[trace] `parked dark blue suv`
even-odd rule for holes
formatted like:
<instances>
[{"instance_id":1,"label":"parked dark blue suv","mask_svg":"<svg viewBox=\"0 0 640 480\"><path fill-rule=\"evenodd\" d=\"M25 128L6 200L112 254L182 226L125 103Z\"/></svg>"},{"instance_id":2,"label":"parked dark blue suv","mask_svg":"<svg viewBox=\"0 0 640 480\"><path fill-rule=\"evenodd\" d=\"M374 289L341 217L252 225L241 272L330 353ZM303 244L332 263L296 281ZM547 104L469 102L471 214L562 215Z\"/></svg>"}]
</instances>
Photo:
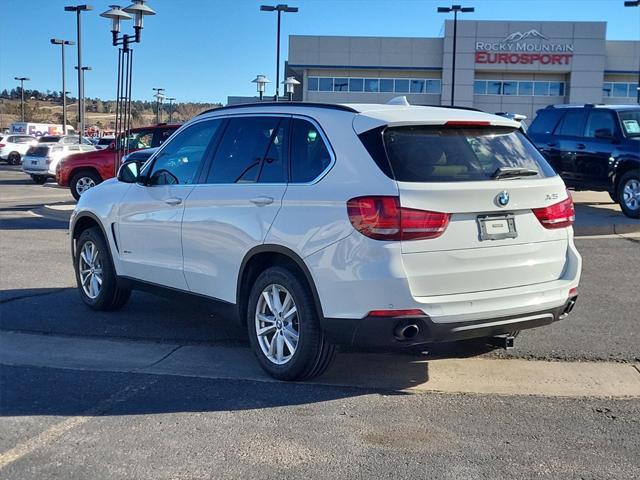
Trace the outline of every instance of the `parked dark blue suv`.
<instances>
[{"instance_id":1,"label":"parked dark blue suv","mask_svg":"<svg viewBox=\"0 0 640 480\"><path fill-rule=\"evenodd\" d=\"M640 105L596 105L588 104L582 106L564 105L550 106L537 112L537 116L530 126L527 132L532 140L569 187L579 190L607 191L615 202L619 203L625 215L634 218L640 218Z\"/></svg>"}]
</instances>

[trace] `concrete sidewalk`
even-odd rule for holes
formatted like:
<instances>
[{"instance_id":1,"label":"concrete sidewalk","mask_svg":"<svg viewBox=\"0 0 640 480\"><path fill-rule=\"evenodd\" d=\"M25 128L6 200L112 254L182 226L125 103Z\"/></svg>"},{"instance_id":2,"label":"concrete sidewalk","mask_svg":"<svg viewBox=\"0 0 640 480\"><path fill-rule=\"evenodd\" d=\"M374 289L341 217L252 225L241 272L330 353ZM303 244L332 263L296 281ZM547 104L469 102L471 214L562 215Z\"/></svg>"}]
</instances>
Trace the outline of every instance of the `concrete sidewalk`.
<instances>
[{"instance_id":1,"label":"concrete sidewalk","mask_svg":"<svg viewBox=\"0 0 640 480\"><path fill-rule=\"evenodd\" d=\"M613 202L607 192L579 191L581 192L572 192L573 199L576 210L576 221L574 225L575 235L580 236L618 234L640 233L640 219L634 219L627 217L623 214L619 205Z\"/></svg>"},{"instance_id":2,"label":"concrete sidewalk","mask_svg":"<svg viewBox=\"0 0 640 480\"><path fill-rule=\"evenodd\" d=\"M458 358L430 359L426 357L392 354L341 353L327 373L311 382L315 384L419 393L436 392L511 395L537 395L555 397L627 397L640 398L640 372L634 364L599 362L556 362L509 359ZM252 352L248 348L196 346L125 341L4 332L0 338L0 364L14 366L31 366L63 369L120 372L218 379L247 380L272 383L276 381L261 370Z\"/></svg>"}]
</instances>

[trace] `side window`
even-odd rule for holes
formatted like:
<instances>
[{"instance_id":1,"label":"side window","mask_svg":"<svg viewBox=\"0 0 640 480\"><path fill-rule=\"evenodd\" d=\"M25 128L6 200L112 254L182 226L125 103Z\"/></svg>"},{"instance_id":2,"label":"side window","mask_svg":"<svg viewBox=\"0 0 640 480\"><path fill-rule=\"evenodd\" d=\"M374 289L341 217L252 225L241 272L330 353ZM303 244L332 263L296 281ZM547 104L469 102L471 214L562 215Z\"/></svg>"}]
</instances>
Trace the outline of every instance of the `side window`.
<instances>
[{"instance_id":1,"label":"side window","mask_svg":"<svg viewBox=\"0 0 640 480\"><path fill-rule=\"evenodd\" d=\"M182 184L191 184L195 183L199 165L203 160L208 147L222 123L220 119L197 123L187 128L169 142L156 157L152 165L148 184L153 185Z\"/></svg>"},{"instance_id":2,"label":"side window","mask_svg":"<svg viewBox=\"0 0 640 480\"><path fill-rule=\"evenodd\" d=\"M69 145L68 147L68 151L71 153L79 152L81 150L80 145L76 144L77 145Z\"/></svg>"},{"instance_id":3,"label":"side window","mask_svg":"<svg viewBox=\"0 0 640 480\"><path fill-rule=\"evenodd\" d=\"M153 136L153 130L147 131L132 132L129 137L128 144L128 149L133 150L149 148L152 146Z\"/></svg>"},{"instance_id":4,"label":"side window","mask_svg":"<svg viewBox=\"0 0 640 480\"><path fill-rule=\"evenodd\" d=\"M232 183L254 183L258 181L261 169L265 170L264 177L266 182L283 181L277 178L282 177L283 173L278 174L278 170L283 171L285 160L284 137L286 118L260 116L258 117L238 117L230 119L214 158L207 179L207 183L227 184Z\"/></svg>"},{"instance_id":5,"label":"side window","mask_svg":"<svg viewBox=\"0 0 640 480\"><path fill-rule=\"evenodd\" d=\"M552 134L556 127L563 113L560 109L550 109L546 110L541 110L537 115L533 122L530 126L529 131L533 133L542 134Z\"/></svg>"},{"instance_id":6,"label":"side window","mask_svg":"<svg viewBox=\"0 0 640 480\"><path fill-rule=\"evenodd\" d=\"M605 110L593 109L589 114L585 130L585 136L594 138L597 130L608 130L612 134L616 133L615 124L612 112Z\"/></svg>"},{"instance_id":7,"label":"side window","mask_svg":"<svg viewBox=\"0 0 640 480\"><path fill-rule=\"evenodd\" d=\"M565 136L581 136L584 119L584 109L573 109L575 110L570 110L566 113L560 126L559 134Z\"/></svg>"},{"instance_id":8,"label":"side window","mask_svg":"<svg viewBox=\"0 0 640 480\"><path fill-rule=\"evenodd\" d=\"M175 131L175 129L157 129L153 141L153 147L157 147L163 144Z\"/></svg>"},{"instance_id":9,"label":"side window","mask_svg":"<svg viewBox=\"0 0 640 480\"><path fill-rule=\"evenodd\" d=\"M291 182L296 183L304 183L312 181L316 178L328 167L331 162L331 156L318 130L311 122L301 119L293 119L291 133L291 155L290 166Z\"/></svg>"}]
</instances>

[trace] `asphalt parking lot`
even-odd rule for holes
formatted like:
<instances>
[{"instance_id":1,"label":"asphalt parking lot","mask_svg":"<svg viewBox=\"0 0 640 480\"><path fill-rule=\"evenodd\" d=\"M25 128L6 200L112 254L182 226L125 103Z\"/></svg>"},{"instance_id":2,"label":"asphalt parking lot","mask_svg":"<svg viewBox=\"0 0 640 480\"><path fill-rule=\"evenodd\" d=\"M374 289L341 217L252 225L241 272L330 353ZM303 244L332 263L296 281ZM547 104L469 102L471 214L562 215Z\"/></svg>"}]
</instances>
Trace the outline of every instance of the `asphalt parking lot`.
<instances>
[{"instance_id":1,"label":"asphalt parking lot","mask_svg":"<svg viewBox=\"0 0 640 480\"><path fill-rule=\"evenodd\" d=\"M578 219L590 217L583 233L607 233L609 223L625 226L608 234L581 236L575 241L585 263L577 307L568 319L550 326L520 334L512 351L495 350L475 343L442 346L411 355L343 351L325 378L311 384L285 384L264 379L250 357L244 332L230 322L213 315L206 304L169 300L136 291L122 312L98 313L86 310L75 291L66 230L71 195L51 182L37 187L15 167L0 167L0 478L301 478L638 478L640 471L640 268L640 236L632 233L636 227L599 196L578 197ZM470 372L482 372L491 369L495 386L467 378ZM611 223L596 214L604 208ZM549 380L559 367L565 373Z\"/></svg>"}]
</instances>

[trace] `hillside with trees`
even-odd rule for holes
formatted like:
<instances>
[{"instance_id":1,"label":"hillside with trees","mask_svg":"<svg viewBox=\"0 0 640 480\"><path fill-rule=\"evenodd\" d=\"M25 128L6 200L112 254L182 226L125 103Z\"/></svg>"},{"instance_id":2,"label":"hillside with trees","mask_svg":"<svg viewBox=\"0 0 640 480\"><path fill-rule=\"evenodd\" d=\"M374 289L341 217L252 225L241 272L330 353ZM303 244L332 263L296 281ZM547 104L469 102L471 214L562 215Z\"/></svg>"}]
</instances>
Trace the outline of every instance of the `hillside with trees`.
<instances>
[{"instance_id":1,"label":"hillside with trees","mask_svg":"<svg viewBox=\"0 0 640 480\"><path fill-rule=\"evenodd\" d=\"M45 91L25 89L25 120L30 122L62 124L62 91ZM115 119L116 100L105 100L97 98L85 98L86 121L86 127L93 127L99 130L112 130ZM20 120L20 102L21 96L20 87L9 90L5 89L0 94L0 131L5 129L12 123ZM155 123L156 119L156 101L132 101L131 109L132 113L132 123L134 127L143 126ZM218 104L187 102L173 103L172 122L181 124L204 110L222 106ZM76 127L77 119L77 98L67 95L67 114L68 124ZM169 122L169 103L163 103L161 110L162 122Z\"/></svg>"}]
</instances>

